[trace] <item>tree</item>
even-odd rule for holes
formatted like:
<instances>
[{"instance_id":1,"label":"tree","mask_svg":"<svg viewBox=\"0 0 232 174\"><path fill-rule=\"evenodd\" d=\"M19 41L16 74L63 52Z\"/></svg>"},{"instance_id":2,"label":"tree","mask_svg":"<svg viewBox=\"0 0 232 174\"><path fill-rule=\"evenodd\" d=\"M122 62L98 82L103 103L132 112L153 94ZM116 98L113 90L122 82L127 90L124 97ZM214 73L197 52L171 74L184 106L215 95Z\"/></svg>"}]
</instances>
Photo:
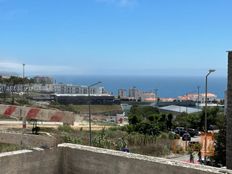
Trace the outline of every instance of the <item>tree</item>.
<instances>
[{"instance_id":1,"label":"tree","mask_svg":"<svg viewBox=\"0 0 232 174\"><path fill-rule=\"evenodd\" d=\"M217 166L222 166L220 165L225 166L226 164L226 129L224 128L225 129L221 129L218 134L216 138L215 153L214 159Z\"/></svg>"},{"instance_id":2,"label":"tree","mask_svg":"<svg viewBox=\"0 0 232 174\"><path fill-rule=\"evenodd\" d=\"M172 126L172 122L173 116L170 112L167 116L167 118L166 125L168 130L171 130Z\"/></svg>"},{"instance_id":3,"label":"tree","mask_svg":"<svg viewBox=\"0 0 232 174\"><path fill-rule=\"evenodd\" d=\"M132 130L131 128L130 130L141 133L145 135L151 135L155 136L158 135L160 131L162 131L166 130L166 115L164 114L160 114L158 109L150 106L140 107L136 105L133 105L128 115L129 124L132 126Z\"/></svg>"}]
</instances>

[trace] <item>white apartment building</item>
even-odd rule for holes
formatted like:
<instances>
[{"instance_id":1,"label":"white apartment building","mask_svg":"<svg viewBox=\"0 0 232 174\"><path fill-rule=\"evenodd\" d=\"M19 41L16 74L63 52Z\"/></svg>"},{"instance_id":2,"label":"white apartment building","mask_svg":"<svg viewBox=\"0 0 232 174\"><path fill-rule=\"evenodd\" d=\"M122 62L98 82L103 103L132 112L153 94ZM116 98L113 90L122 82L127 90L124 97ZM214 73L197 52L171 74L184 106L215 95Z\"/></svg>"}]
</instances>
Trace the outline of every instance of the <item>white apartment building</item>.
<instances>
[{"instance_id":1,"label":"white apartment building","mask_svg":"<svg viewBox=\"0 0 232 174\"><path fill-rule=\"evenodd\" d=\"M20 84L12 86L8 86L4 84L0 84L0 93L4 93L5 91L8 92L19 92L17 93L22 92L29 91L31 88L32 87L27 84L23 85L24 84Z\"/></svg>"},{"instance_id":2,"label":"white apartment building","mask_svg":"<svg viewBox=\"0 0 232 174\"><path fill-rule=\"evenodd\" d=\"M88 86L77 85L67 84L53 84L53 92L59 94L88 94ZM105 93L105 91L103 87L91 87L90 90L90 94L101 94Z\"/></svg>"},{"instance_id":3,"label":"white apartment building","mask_svg":"<svg viewBox=\"0 0 232 174\"><path fill-rule=\"evenodd\" d=\"M27 91L42 92L47 92L59 94L88 94L88 86L84 86L67 84L35 84L27 85L29 84L22 85L24 84L20 84L13 86L7 86L4 84L0 84L0 93L3 93L4 91L11 92L16 92L18 93ZM103 87L91 87L90 90L90 94L104 94L106 93Z\"/></svg>"},{"instance_id":4,"label":"white apartment building","mask_svg":"<svg viewBox=\"0 0 232 174\"><path fill-rule=\"evenodd\" d=\"M31 86L31 90L37 92L53 92L53 84L32 84Z\"/></svg>"}]
</instances>

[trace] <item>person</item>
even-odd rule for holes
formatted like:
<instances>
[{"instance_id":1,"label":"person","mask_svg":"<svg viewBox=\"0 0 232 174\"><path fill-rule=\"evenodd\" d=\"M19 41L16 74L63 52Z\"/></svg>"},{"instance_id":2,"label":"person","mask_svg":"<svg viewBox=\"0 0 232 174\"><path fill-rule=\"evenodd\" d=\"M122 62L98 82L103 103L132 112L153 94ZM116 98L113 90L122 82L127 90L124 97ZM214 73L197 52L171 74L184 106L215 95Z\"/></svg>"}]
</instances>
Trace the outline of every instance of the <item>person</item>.
<instances>
[{"instance_id":1,"label":"person","mask_svg":"<svg viewBox=\"0 0 232 174\"><path fill-rule=\"evenodd\" d=\"M201 151L199 149L198 156L198 161L201 165L202 163Z\"/></svg>"},{"instance_id":2,"label":"person","mask_svg":"<svg viewBox=\"0 0 232 174\"><path fill-rule=\"evenodd\" d=\"M126 146L122 148L123 153L124 152L128 152L129 154L129 148Z\"/></svg>"},{"instance_id":3,"label":"person","mask_svg":"<svg viewBox=\"0 0 232 174\"><path fill-rule=\"evenodd\" d=\"M193 152L190 152L190 163L194 163L194 159Z\"/></svg>"}]
</instances>

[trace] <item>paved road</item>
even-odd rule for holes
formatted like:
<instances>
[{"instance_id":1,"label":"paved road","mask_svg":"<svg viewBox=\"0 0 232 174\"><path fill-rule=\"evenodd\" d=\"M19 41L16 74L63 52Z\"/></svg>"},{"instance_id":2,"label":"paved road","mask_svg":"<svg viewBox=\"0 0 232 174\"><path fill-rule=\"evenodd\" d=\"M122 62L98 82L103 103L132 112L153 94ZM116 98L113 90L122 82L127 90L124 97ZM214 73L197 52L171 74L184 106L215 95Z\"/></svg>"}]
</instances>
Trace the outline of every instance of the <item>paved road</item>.
<instances>
[{"instance_id":1,"label":"paved road","mask_svg":"<svg viewBox=\"0 0 232 174\"><path fill-rule=\"evenodd\" d=\"M184 155L177 154L179 155L174 155L171 157L169 158L172 159L183 162L188 163L190 163L190 155L188 154L182 154ZM198 142L200 141L200 136L194 136L196 137L191 137L191 141ZM198 156L197 153L194 153L194 164L198 164L200 163L196 160L198 160ZM181 139L180 141L182 141Z\"/></svg>"},{"instance_id":2,"label":"paved road","mask_svg":"<svg viewBox=\"0 0 232 174\"><path fill-rule=\"evenodd\" d=\"M174 158L172 158L172 159L183 162L190 163L190 155L189 154L185 155L187 154L183 155L182 155L178 157ZM198 159L198 155L196 154L194 154L194 164L199 164Z\"/></svg>"}]
</instances>

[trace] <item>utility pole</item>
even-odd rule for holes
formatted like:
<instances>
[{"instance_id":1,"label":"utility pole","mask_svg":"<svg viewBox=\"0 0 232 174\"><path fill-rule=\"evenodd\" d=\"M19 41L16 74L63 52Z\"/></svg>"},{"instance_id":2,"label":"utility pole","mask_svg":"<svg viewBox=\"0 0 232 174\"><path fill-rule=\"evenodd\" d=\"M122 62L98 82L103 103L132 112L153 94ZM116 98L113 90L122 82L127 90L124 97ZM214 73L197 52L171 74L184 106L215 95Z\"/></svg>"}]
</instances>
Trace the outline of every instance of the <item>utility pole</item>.
<instances>
[{"instance_id":1,"label":"utility pole","mask_svg":"<svg viewBox=\"0 0 232 174\"><path fill-rule=\"evenodd\" d=\"M208 77L211 73L216 71L217 70L210 69L207 74L205 78L205 138L204 149L205 153L204 162L206 166L206 156L207 146L206 148L207 144L207 104L208 100L207 96L208 90Z\"/></svg>"},{"instance_id":2,"label":"utility pole","mask_svg":"<svg viewBox=\"0 0 232 174\"><path fill-rule=\"evenodd\" d=\"M197 86L198 92L197 104L198 110L199 108L199 103L200 105L199 100L199 94L200 96L199 90L200 92L200 86Z\"/></svg>"},{"instance_id":3,"label":"utility pole","mask_svg":"<svg viewBox=\"0 0 232 174\"><path fill-rule=\"evenodd\" d=\"M25 64L23 62L22 66L23 64L23 78L25 78Z\"/></svg>"},{"instance_id":4,"label":"utility pole","mask_svg":"<svg viewBox=\"0 0 232 174\"><path fill-rule=\"evenodd\" d=\"M93 84L92 84L88 86L88 103L89 117L89 145L92 146L92 137L91 122L91 104L90 91L91 87L92 87L101 83L103 82L98 82Z\"/></svg>"}]
</instances>

